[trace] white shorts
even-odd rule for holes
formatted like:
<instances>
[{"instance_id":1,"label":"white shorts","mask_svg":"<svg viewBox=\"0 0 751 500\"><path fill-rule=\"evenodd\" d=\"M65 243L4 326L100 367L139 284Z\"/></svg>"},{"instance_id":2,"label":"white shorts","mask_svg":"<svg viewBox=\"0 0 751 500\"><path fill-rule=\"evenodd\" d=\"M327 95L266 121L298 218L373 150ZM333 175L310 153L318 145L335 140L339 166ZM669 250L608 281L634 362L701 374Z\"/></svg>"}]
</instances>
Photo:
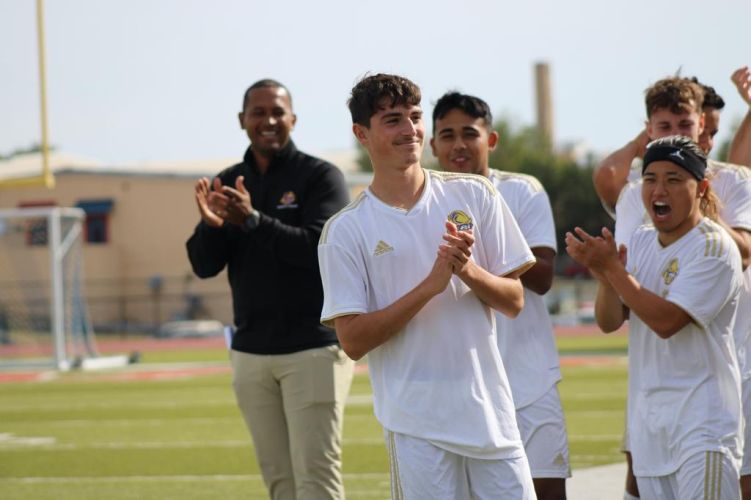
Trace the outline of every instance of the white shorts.
<instances>
[{"instance_id":1,"label":"white shorts","mask_svg":"<svg viewBox=\"0 0 751 500\"><path fill-rule=\"evenodd\" d=\"M700 499L717 500L737 500L741 498L739 479L740 479L737 463L722 452L714 451L705 451L693 455L681 465L675 473L665 476L637 476L637 482L641 499L688 500Z\"/></svg>"},{"instance_id":2,"label":"white shorts","mask_svg":"<svg viewBox=\"0 0 751 500\"><path fill-rule=\"evenodd\" d=\"M554 385L547 393L531 404L516 410L516 419L530 467L533 478L566 478L571 477L568 442L565 421L557 385Z\"/></svg>"},{"instance_id":3,"label":"white shorts","mask_svg":"<svg viewBox=\"0 0 751 500\"><path fill-rule=\"evenodd\" d=\"M424 500L487 499L505 499L534 500L536 497L527 459L523 454L520 458L483 460L466 457L444 450L425 440L385 430L385 439L390 462L392 499Z\"/></svg>"},{"instance_id":4,"label":"white shorts","mask_svg":"<svg viewBox=\"0 0 751 500\"><path fill-rule=\"evenodd\" d=\"M744 419L744 438L743 457L740 471L740 475L743 476L751 475L751 379L742 381L741 391L742 389L742 411Z\"/></svg>"}]
</instances>

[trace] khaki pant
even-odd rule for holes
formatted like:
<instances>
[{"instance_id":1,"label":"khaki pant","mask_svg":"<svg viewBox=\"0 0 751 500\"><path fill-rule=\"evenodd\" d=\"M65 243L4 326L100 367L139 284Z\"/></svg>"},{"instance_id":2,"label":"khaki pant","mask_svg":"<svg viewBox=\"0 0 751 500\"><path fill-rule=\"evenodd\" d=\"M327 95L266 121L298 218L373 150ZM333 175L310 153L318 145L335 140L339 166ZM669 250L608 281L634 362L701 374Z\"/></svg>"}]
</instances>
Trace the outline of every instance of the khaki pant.
<instances>
[{"instance_id":1,"label":"khaki pant","mask_svg":"<svg viewBox=\"0 0 751 500\"><path fill-rule=\"evenodd\" d=\"M254 442L257 460L272 500L307 499L344 499L344 491L341 474L341 432L344 407L352 379L354 364L338 346L328 346L285 355L260 355L231 351L233 370L233 384L238 404Z\"/></svg>"}]
</instances>

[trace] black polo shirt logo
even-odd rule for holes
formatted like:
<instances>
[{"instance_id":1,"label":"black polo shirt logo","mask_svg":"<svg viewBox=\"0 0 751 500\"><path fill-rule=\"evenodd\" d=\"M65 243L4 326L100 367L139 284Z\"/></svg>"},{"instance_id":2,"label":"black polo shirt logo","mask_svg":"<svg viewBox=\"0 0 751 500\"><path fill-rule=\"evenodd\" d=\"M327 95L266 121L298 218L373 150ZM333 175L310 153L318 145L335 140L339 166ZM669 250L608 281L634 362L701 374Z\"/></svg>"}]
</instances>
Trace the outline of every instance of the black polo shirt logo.
<instances>
[{"instance_id":1,"label":"black polo shirt logo","mask_svg":"<svg viewBox=\"0 0 751 500\"><path fill-rule=\"evenodd\" d=\"M291 209L298 208L297 199L295 193L292 191L286 191L282 196L279 201L279 203L276 208L279 209Z\"/></svg>"}]
</instances>

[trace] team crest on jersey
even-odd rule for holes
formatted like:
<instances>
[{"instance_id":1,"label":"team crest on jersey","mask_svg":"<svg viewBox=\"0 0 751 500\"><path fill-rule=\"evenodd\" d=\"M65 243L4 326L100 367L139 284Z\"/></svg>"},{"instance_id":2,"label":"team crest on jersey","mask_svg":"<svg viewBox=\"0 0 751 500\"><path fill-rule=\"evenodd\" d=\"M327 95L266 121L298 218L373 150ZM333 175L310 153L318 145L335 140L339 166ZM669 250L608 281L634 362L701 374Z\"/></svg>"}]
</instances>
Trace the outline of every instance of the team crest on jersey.
<instances>
[{"instance_id":1,"label":"team crest on jersey","mask_svg":"<svg viewBox=\"0 0 751 500\"><path fill-rule=\"evenodd\" d=\"M277 209L286 209L297 208L298 206L295 193L292 191L286 191L279 200L279 204L277 205Z\"/></svg>"},{"instance_id":2,"label":"team crest on jersey","mask_svg":"<svg viewBox=\"0 0 751 500\"><path fill-rule=\"evenodd\" d=\"M470 217L464 212L460 210L454 210L448 215L447 220L450 222L454 223L459 231L467 231L473 229L473 222L471 217Z\"/></svg>"},{"instance_id":3,"label":"team crest on jersey","mask_svg":"<svg viewBox=\"0 0 751 500\"><path fill-rule=\"evenodd\" d=\"M668 264L662 273L662 275L665 285L669 285L673 282L679 271L678 259L674 257Z\"/></svg>"}]
</instances>

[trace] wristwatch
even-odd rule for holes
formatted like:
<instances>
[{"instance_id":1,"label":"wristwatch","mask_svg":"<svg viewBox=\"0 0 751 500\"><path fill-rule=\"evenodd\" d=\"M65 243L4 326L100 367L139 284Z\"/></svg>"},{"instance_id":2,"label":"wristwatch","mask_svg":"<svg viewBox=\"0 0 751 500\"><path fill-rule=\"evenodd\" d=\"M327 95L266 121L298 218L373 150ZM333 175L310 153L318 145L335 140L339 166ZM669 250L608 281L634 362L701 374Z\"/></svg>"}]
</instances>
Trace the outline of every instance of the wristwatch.
<instances>
[{"instance_id":1,"label":"wristwatch","mask_svg":"<svg viewBox=\"0 0 751 500\"><path fill-rule=\"evenodd\" d=\"M260 222L260 212L254 209L252 211L245 220L244 224L247 229L252 230L257 228Z\"/></svg>"}]
</instances>

